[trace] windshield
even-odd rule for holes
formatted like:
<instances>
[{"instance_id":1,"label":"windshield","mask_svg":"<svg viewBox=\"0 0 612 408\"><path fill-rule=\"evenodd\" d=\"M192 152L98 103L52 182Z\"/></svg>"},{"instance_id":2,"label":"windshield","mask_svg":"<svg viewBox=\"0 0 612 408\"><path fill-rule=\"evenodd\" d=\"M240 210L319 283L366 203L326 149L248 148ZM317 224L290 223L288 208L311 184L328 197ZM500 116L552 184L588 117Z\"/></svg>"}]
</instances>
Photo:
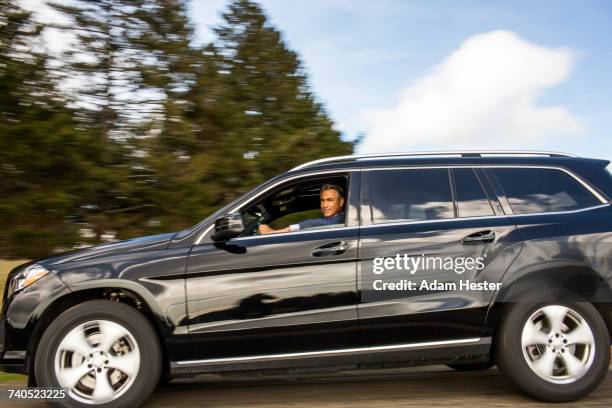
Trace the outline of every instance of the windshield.
<instances>
[{"instance_id":1,"label":"windshield","mask_svg":"<svg viewBox=\"0 0 612 408\"><path fill-rule=\"evenodd\" d=\"M256 186L229 203L222 207L194 226L179 232L173 237L173 241L180 241L195 234L200 234L202 229L212 222L213 220L226 213L236 206L241 204L260 190L267 187L270 184L275 182L284 175L279 175L268 180L263 183Z\"/></svg>"}]
</instances>

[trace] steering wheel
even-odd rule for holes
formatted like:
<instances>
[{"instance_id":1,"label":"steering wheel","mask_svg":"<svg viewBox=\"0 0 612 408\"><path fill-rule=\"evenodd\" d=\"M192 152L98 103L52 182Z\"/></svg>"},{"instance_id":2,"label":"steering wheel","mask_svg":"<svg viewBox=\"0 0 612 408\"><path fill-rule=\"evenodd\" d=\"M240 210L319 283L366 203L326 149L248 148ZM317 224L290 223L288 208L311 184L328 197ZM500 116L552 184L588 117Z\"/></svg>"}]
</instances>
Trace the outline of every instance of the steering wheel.
<instances>
[{"instance_id":1,"label":"steering wheel","mask_svg":"<svg viewBox=\"0 0 612 408\"><path fill-rule=\"evenodd\" d=\"M254 232L253 230L252 236L254 236L261 235L259 231L259 227L263 222L265 217L264 217L262 213L259 212L254 214L257 218L256 217Z\"/></svg>"}]
</instances>

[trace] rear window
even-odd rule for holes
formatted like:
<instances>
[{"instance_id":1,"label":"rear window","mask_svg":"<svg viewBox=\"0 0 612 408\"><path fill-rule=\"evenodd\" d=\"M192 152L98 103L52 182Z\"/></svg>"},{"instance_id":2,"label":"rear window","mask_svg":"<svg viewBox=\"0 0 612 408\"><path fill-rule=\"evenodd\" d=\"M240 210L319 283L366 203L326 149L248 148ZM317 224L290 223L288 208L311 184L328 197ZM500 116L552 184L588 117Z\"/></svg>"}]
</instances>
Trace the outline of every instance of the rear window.
<instances>
[{"instance_id":1,"label":"rear window","mask_svg":"<svg viewBox=\"0 0 612 408\"><path fill-rule=\"evenodd\" d=\"M554 169L522 168L503 168L494 170L495 174L501 185L512 209L515 214L539 213L561 211L570 211L594 206L601 203L591 192L573 177L563 171Z\"/></svg>"}]
</instances>

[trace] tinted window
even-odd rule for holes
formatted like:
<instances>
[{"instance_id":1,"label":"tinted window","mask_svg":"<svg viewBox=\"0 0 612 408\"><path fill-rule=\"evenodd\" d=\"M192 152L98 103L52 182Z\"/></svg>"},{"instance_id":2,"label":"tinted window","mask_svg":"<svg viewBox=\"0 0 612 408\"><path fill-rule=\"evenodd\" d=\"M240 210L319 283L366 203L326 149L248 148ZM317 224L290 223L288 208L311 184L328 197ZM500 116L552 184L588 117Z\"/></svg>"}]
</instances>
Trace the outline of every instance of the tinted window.
<instances>
[{"instance_id":1,"label":"tinted window","mask_svg":"<svg viewBox=\"0 0 612 408\"><path fill-rule=\"evenodd\" d=\"M484 191L473 169L454 169L453 173L455 184L458 213L458 217L464 217L485 216L494 215L494 212Z\"/></svg>"},{"instance_id":2,"label":"tinted window","mask_svg":"<svg viewBox=\"0 0 612 408\"><path fill-rule=\"evenodd\" d=\"M373 171L369 172L369 186L371 218L374 223L381 223L399 221L440 219L454 217L448 170L444 169L431 169L429 170L395 170Z\"/></svg>"},{"instance_id":3,"label":"tinted window","mask_svg":"<svg viewBox=\"0 0 612 408\"><path fill-rule=\"evenodd\" d=\"M543 212L565 211L583 208L601 204L595 196L574 178L564 172L552 169L510 168L506 169L495 169L495 173L515 214Z\"/></svg>"}]
</instances>

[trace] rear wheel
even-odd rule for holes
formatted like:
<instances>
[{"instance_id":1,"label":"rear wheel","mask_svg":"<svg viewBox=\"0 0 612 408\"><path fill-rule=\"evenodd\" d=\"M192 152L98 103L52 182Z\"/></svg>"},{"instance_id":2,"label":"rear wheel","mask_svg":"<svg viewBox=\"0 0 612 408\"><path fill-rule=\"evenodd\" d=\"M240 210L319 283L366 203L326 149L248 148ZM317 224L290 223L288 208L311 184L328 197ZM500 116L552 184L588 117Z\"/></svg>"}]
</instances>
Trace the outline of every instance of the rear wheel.
<instances>
[{"instance_id":1,"label":"rear wheel","mask_svg":"<svg viewBox=\"0 0 612 408\"><path fill-rule=\"evenodd\" d=\"M64 312L53 321L42 336L35 358L35 374L39 386L65 387L69 388L70 406L134 407L143 403L158 383L161 370L160 348L156 334L150 324L138 311L127 305L103 300L94 300L77 305Z\"/></svg>"},{"instance_id":2,"label":"rear wheel","mask_svg":"<svg viewBox=\"0 0 612 408\"><path fill-rule=\"evenodd\" d=\"M597 310L590 303L554 301L535 304L517 303L510 308L503 321L497 343L497 365L504 374L523 391L537 399L554 402L569 401L583 397L595 389L607 375L610 358L610 341L606 325Z\"/></svg>"}]
</instances>

